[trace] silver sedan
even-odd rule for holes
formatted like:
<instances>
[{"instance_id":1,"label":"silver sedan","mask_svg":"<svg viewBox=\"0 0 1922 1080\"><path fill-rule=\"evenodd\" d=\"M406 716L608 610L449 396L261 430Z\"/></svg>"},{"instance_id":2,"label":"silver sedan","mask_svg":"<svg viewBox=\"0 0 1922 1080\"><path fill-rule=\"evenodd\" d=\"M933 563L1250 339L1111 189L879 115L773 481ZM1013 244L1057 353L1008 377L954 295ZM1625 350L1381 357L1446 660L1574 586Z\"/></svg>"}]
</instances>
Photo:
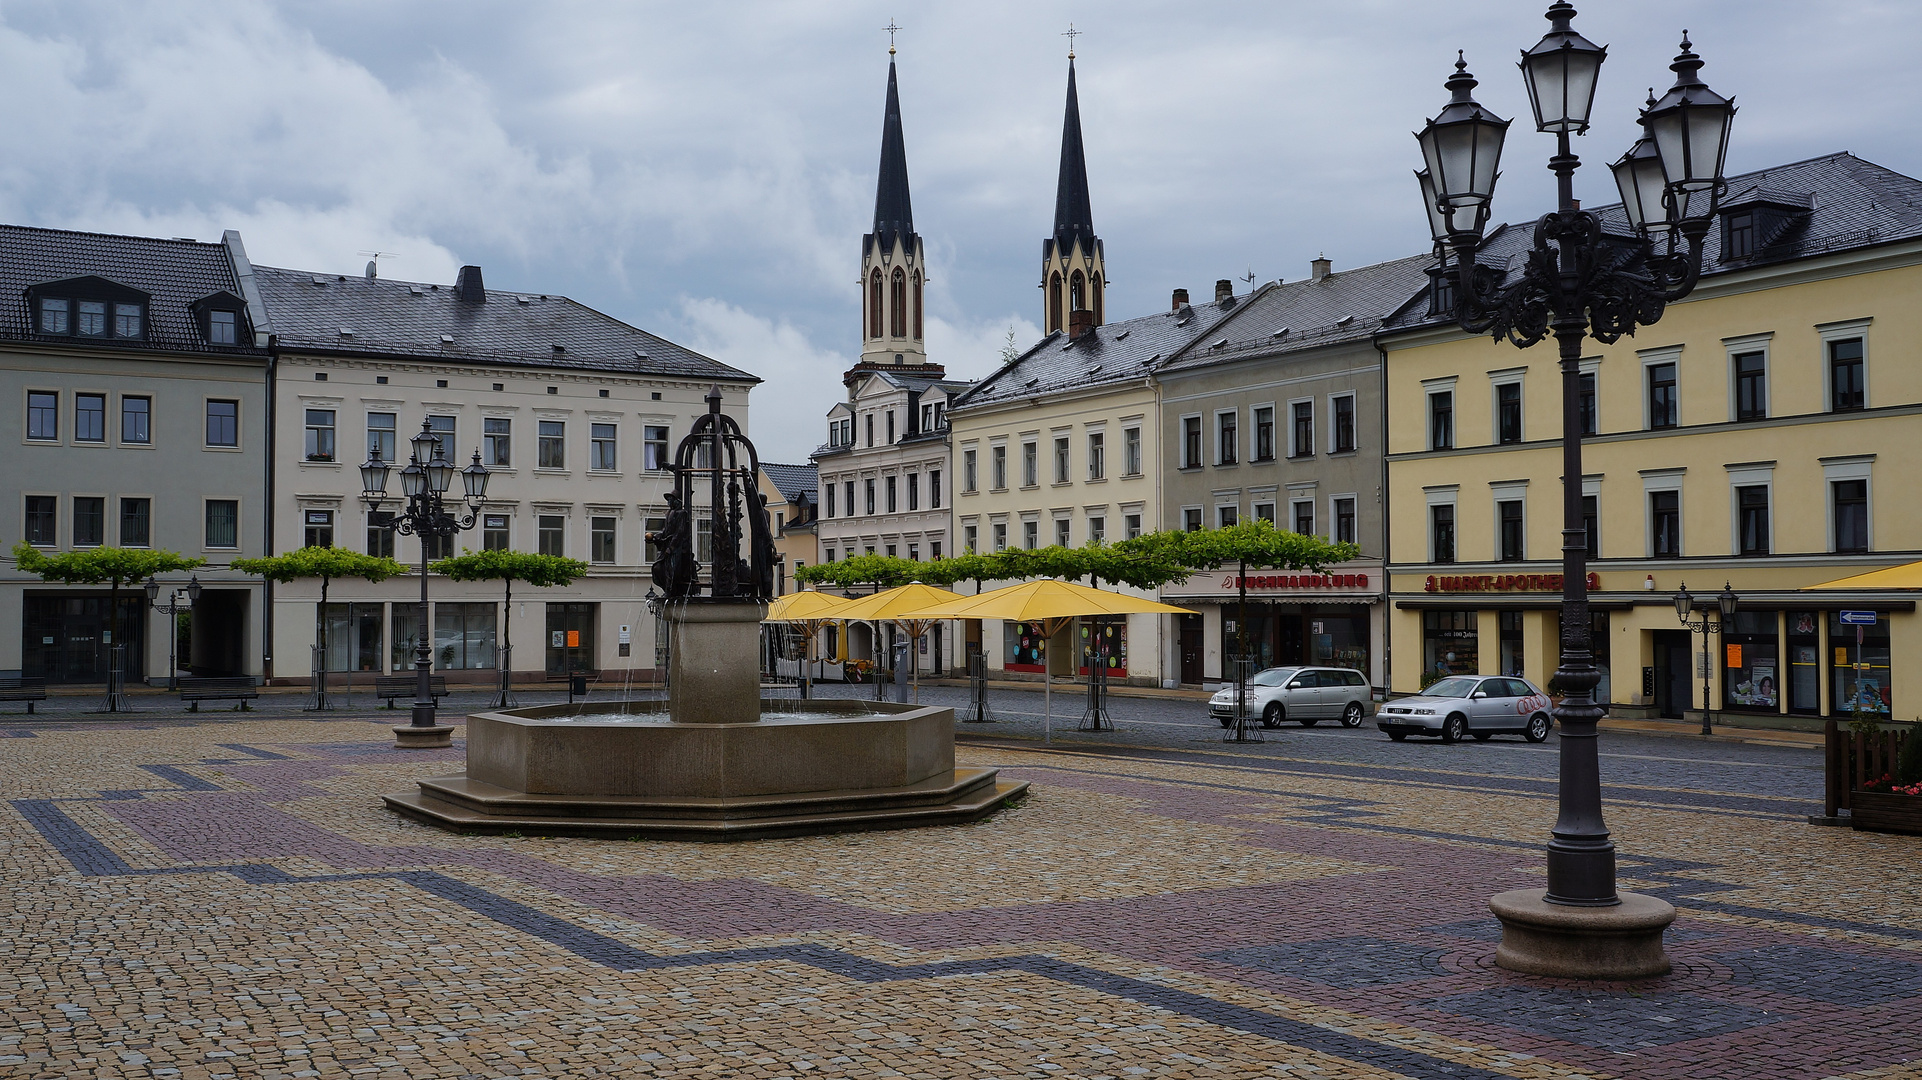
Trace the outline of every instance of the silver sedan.
<instances>
[{"instance_id":1,"label":"silver sedan","mask_svg":"<svg viewBox=\"0 0 1922 1080\"><path fill-rule=\"evenodd\" d=\"M1501 733L1521 734L1530 742L1544 742L1553 725L1549 713L1552 702L1542 690L1526 680L1512 677L1454 676L1438 680L1416 696L1389 701L1377 711L1377 727L1399 742L1411 734L1436 735L1449 744L1470 736L1482 741Z\"/></svg>"}]
</instances>

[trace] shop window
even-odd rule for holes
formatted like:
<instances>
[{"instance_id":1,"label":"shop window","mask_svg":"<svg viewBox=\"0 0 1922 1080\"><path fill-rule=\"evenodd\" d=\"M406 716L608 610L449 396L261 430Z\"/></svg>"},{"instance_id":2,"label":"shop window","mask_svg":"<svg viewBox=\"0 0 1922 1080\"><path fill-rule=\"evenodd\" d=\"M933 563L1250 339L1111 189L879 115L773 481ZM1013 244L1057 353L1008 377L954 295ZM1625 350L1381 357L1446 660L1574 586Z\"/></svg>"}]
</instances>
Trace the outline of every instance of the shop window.
<instances>
[{"instance_id":1,"label":"shop window","mask_svg":"<svg viewBox=\"0 0 1922 1080\"><path fill-rule=\"evenodd\" d=\"M1839 613L1830 613L1829 637L1833 654L1832 688L1834 713L1847 717L1857 712L1887 718L1892 711L1889 619L1880 614L1874 626L1842 625Z\"/></svg>"},{"instance_id":2,"label":"shop window","mask_svg":"<svg viewBox=\"0 0 1922 1080\"><path fill-rule=\"evenodd\" d=\"M322 617L324 630L325 668L331 672L380 672L383 629L383 605L379 603L330 603L325 606ZM412 617L418 618L416 609Z\"/></svg>"},{"instance_id":3,"label":"shop window","mask_svg":"<svg viewBox=\"0 0 1922 1080\"><path fill-rule=\"evenodd\" d=\"M1604 704L1611 702L1611 646L1609 616L1607 612L1591 610L1590 645L1592 660L1600 675L1600 680L1593 692L1594 701ZM1556 641L1560 641L1561 627L1560 610L1556 611Z\"/></svg>"},{"instance_id":4,"label":"shop window","mask_svg":"<svg viewBox=\"0 0 1922 1080\"><path fill-rule=\"evenodd\" d=\"M1437 679L1452 675L1472 675L1478 673L1478 612L1471 610L1428 610L1423 613L1424 627L1424 665L1420 685L1425 687Z\"/></svg>"},{"instance_id":5,"label":"shop window","mask_svg":"<svg viewBox=\"0 0 1922 1080\"><path fill-rule=\"evenodd\" d=\"M1045 672L1048 641L1044 634L1045 626L1039 622L1026 622L1004 621L1003 625L1004 647L1004 666L1007 670L1036 673Z\"/></svg>"},{"instance_id":6,"label":"shop window","mask_svg":"<svg viewBox=\"0 0 1922 1080\"><path fill-rule=\"evenodd\" d=\"M1738 612L1726 625L1720 638L1723 652L1723 707L1776 712L1779 705L1780 683L1777 612Z\"/></svg>"},{"instance_id":7,"label":"shop window","mask_svg":"<svg viewBox=\"0 0 1922 1080\"><path fill-rule=\"evenodd\" d=\"M1080 659L1079 674L1089 675L1093 666L1101 666L1107 678L1124 678L1127 673L1127 636L1125 619L1083 620L1077 628Z\"/></svg>"},{"instance_id":8,"label":"shop window","mask_svg":"<svg viewBox=\"0 0 1922 1080\"><path fill-rule=\"evenodd\" d=\"M1820 712L1821 700L1819 683L1821 663L1818 613L1809 611L1787 613L1788 690L1789 706L1792 712L1814 715Z\"/></svg>"},{"instance_id":9,"label":"shop window","mask_svg":"<svg viewBox=\"0 0 1922 1080\"><path fill-rule=\"evenodd\" d=\"M434 605L435 663L437 668L448 670L493 669L495 665L497 607L492 603L461 603L439 602Z\"/></svg>"},{"instance_id":10,"label":"shop window","mask_svg":"<svg viewBox=\"0 0 1922 1080\"><path fill-rule=\"evenodd\" d=\"M1524 676L1523 611L1500 611L1498 615L1499 624L1498 641L1500 670L1503 674L1519 678Z\"/></svg>"}]
</instances>

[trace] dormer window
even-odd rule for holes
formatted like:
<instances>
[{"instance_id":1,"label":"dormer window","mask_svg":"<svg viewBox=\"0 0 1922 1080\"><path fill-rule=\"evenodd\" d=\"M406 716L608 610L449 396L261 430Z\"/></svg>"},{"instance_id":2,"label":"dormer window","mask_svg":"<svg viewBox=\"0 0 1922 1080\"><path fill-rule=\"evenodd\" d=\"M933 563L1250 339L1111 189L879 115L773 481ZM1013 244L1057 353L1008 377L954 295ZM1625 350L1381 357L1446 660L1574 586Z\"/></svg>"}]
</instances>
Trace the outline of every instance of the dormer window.
<instances>
[{"instance_id":1,"label":"dormer window","mask_svg":"<svg viewBox=\"0 0 1922 1080\"><path fill-rule=\"evenodd\" d=\"M210 344L231 345L237 342L237 312L211 309L208 313L208 340Z\"/></svg>"},{"instance_id":2,"label":"dormer window","mask_svg":"<svg viewBox=\"0 0 1922 1080\"><path fill-rule=\"evenodd\" d=\"M207 345L234 346L246 343L249 332L243 313L245 301L233 294L223 291L198 299L190 305L198 329ZM351 332L343 328L341 336L348 336Z\"/></svg>"},{"instance_id":3,"label":"dormer window","mask_svg":"<svg viewBox=\"0 0 1922 1080\"><path fill-rule=\"evenodd\" d=\"M97 276L88 276L35 285L27 291L38 333L55 336L73 336L97 339L141 340L145 339L147 294Z\"/></svg>"},{"instance_id":4,"label":"dormer window","mask_svg":"<svg viewBox=\"0 0 1922 1080\"><path fill-rule=\"evenodd\" d=\"M1724 257L1728 259L1746 258L1755 253L1755 216L1751 211L1725 214Z\"/></svg>"}]
</instances>

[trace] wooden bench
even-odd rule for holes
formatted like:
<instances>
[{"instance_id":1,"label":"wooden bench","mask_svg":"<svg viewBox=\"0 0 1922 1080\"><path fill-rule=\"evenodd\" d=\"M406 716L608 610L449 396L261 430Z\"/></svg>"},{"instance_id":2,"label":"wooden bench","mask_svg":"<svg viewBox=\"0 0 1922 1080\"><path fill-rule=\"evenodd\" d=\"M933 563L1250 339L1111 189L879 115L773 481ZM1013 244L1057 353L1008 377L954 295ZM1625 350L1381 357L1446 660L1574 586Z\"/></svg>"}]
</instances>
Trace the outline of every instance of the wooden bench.
<instances>
[{"instance_id":1,"label":"wooden bench","mask_svg":"<svg viewBox=\"0 0 1922 1080\"><path fill-rule=\"evenodd\" d=\"M394 700L398 698L413 699L418 689L418 676L414 674L376 676L376 696L385 699L388 709L394 709ZM436 703L448 693L445 675L431 675L430 680L430 694Z\"/></svg>"},{"instance_id":2,"label":"wooden bench","mask_svg":"<svg viewBox=\"0 0 1922 1080\"><path fill-rule=\"evenodd\" d=\"M178 681L178 692L181 701L189 703L191 712L197 712L199 703L206 700L239 700L241 710L248 710L247 701L259 697L254 678L250 676L232 677L193 677L183 678Z\"/></svg>"},{"instance_id":3,"label":"wooden bench","mask_svg":"<svg viewBox=\"0 0 1922 1080\"><path fill-rule=\"evenodd\" d=\"M9 677L0 679L0 701L26 701L28 714L34 714L34 703L47 699L46 682L43 677Z\"/></svg>"}]
</instances>

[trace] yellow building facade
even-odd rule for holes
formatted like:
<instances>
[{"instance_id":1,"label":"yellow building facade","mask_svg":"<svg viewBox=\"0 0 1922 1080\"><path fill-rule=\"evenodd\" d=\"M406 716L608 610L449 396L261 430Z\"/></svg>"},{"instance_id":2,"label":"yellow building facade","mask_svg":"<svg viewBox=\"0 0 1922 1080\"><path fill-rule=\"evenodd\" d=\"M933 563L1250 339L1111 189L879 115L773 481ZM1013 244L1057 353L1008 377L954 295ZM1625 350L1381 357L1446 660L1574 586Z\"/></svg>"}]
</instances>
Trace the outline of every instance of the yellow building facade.
<instances>
[{"instance_id":1,"label":"yellow building facade","mask_svg":"<svg viewBox=\"0 0 1922 1080\"><path fill-rule=\"evenodd\" d=\"M1912 593L1819 590L1821 583L1922 558L1922 515L1906 487L1922 431L1922 305L1922 201L1922 184L1845 154L1734 179L1695 293L1634 336L1606 346L1591 341L1582 365L1583 483L1597 647L1612 714L1691 718L1707 707L1757 725L1812 723L1860 706L1894 718L1922 717L1922 667L1922 630ZM1393 692L1413 693L1434 676L1450 672L1515 673L1544 684L1559 662L1562 382L1552 341L1528 350L1462 333L1419 311L1405 330L1382 337L1387 369ZM1740 598L1721 634L1690 633L1678 617L1673 597L1684 586L1711 610L1725 584ZM1527 244L1525 229L1492 238L1484 259Z\"/></svg>"}]
</instances>

